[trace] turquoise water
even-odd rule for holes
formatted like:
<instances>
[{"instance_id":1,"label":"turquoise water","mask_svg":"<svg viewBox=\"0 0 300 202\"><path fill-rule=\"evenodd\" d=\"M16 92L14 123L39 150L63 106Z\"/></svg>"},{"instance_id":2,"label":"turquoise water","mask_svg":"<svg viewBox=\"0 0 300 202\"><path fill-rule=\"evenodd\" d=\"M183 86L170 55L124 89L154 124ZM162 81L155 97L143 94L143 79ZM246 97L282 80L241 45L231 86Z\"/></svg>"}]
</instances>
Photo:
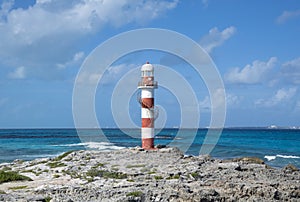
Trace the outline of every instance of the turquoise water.
<instances>
[{"instance_id":1,"label":"turquoise water","mask_svg":"<svg viewBox=\"0 0 300 202\"><path fill-rule=\"evenodd\" d=\"M16 159L33 160L31 159L55 156L64 152L72 150L92 149L103 150L110 150L119 149L125 147L133 147L139 145L141 141L137 138L132 138L139 136L140 130L133 129L127 131L127 135L119 129L103 129L104 134L109 140L109 142L96 142L94 141L98 135L98 130L80 130L89 136L89 142L82 143L77 133L76 129L0 129L0 162L10 162ZM210 155L216 158L226 159L230 158L246 156L254 156L262 158L268 164L275 167L282 167L290 163L295 165L300 168L300 130L276 129L224 129L217 144ZM179 129L164 129L157 134L154 144L168 144L174 140L179 144L185 142L185 139L175 138ZM207 131L206 129L199 129L192 144L185 154L198 155ZM191 130L186 129L182 131L187 137L191 135Z\"/></svg>"}]
</instances>

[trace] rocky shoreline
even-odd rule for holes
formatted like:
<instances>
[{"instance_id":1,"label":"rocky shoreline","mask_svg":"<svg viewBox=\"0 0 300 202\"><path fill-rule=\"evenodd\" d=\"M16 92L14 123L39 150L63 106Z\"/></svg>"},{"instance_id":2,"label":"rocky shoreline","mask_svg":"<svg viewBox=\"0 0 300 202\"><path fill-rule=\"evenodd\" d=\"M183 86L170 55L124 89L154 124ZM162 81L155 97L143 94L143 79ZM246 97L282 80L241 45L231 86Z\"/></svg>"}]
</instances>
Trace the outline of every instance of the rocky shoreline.
<instances>
[{"instance_id":1,"label":"rocky shoreline","mask_svg":"<svg viewBox=\"0 0 300 202\"><path fill-rule=\"evenodd\" d=\"M0 171L5 174L15 172L32 180L10 181L0 182L0 201L49 201L53 202L60 201L167 201L300 201L300 171L291 165L281 169L275 169L265 165L262 160L255 158L244 158L229 160L223 160L213 159L208 156L184 156L177 148L162 148L156 151L144 151L140 148L130 148L110 152L88 151L79 151L69 152L55 158L47 158L24 162L16 160L12 163L0 164Z\"/></svg>"}]
</instances>

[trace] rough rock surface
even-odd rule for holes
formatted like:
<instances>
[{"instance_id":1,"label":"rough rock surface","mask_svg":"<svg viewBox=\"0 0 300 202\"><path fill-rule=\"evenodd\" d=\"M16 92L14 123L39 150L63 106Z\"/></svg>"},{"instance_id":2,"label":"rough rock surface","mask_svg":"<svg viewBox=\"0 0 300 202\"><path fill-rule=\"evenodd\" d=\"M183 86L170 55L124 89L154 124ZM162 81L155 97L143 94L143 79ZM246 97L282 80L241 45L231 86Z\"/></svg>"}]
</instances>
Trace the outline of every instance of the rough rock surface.
<instances>
[{"instance_id":1,"label":"rough rock surface","mask_svg":"<svg viewBox=\"0 0 300 202\"><path fill-rule=\"evenodd\" d=\"M55 158L39 159L26 162L18 161L8 164L0 164L0 170L7 170L16 171L23 175L30 177L33 181L8 182L0 184L0 201L88 201L189 201L300 201L300 172L294 166L288 166L282 169L274 169L264 164L261 160L254 158L243 158L232 160L219 160L213 159L208 156L184 156L177 148L163 148L156 151L143 151L140 147L109 152L89 151L75 151L69 154Z\"/></svg>"}]
</instances>

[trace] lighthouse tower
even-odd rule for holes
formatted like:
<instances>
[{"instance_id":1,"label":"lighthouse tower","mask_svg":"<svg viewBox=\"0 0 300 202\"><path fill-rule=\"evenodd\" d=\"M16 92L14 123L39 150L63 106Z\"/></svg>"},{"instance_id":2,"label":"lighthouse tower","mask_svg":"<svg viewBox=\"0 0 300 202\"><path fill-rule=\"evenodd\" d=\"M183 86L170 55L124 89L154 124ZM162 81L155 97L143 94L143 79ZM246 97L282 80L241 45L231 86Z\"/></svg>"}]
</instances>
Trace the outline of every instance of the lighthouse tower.
<instances>
[{"instance_id":1,"label":"lighthouse tower","mask_svg":"<svg viewBox=\"0 0 300 202\"><path fill-rule=\"evenodd\" d=\"M154 113L154 91L157 87L157 83L154 79L154 67L148 62L142 66L141 69L141 80L138 84L138 88L141 89L141 96L140 100L141 108L141 119L142 125L141 130L142 144L142 148L146 150L149 150L154 148L154 118L155 120Z\"/></svg>"}]
</instances>

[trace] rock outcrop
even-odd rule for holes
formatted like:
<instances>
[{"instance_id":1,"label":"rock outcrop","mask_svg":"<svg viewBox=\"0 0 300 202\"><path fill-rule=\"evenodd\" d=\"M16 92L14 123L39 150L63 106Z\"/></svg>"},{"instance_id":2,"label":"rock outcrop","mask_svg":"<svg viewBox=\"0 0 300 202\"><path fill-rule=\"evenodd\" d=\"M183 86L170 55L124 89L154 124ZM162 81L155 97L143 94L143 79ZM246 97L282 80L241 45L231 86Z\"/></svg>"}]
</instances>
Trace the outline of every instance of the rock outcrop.
<instances>
[{"instance_id":1,"label":"rock outcrop","mask_svg":"<svg viewBox=\"0 0 300 202\"><path fill-rule=\"evenodd\" d=\"M184 156L177 148L162 148L157 151L143 151L140 147L109 152L89 151L78 151L70 152L56 158L38 159L26 162L18 161L8 164L0 164L0 170L13 171L32 179L32 181L19 181L7 182L0 184L0 201L103 201L205 201L300 201L300 173L298 169L292 166L288 166L282 169L275 169L266 165L260 160L256 158L243 158L231 160L223 160L213 159L208 156Z\"/></svg>"}]
</instances>

